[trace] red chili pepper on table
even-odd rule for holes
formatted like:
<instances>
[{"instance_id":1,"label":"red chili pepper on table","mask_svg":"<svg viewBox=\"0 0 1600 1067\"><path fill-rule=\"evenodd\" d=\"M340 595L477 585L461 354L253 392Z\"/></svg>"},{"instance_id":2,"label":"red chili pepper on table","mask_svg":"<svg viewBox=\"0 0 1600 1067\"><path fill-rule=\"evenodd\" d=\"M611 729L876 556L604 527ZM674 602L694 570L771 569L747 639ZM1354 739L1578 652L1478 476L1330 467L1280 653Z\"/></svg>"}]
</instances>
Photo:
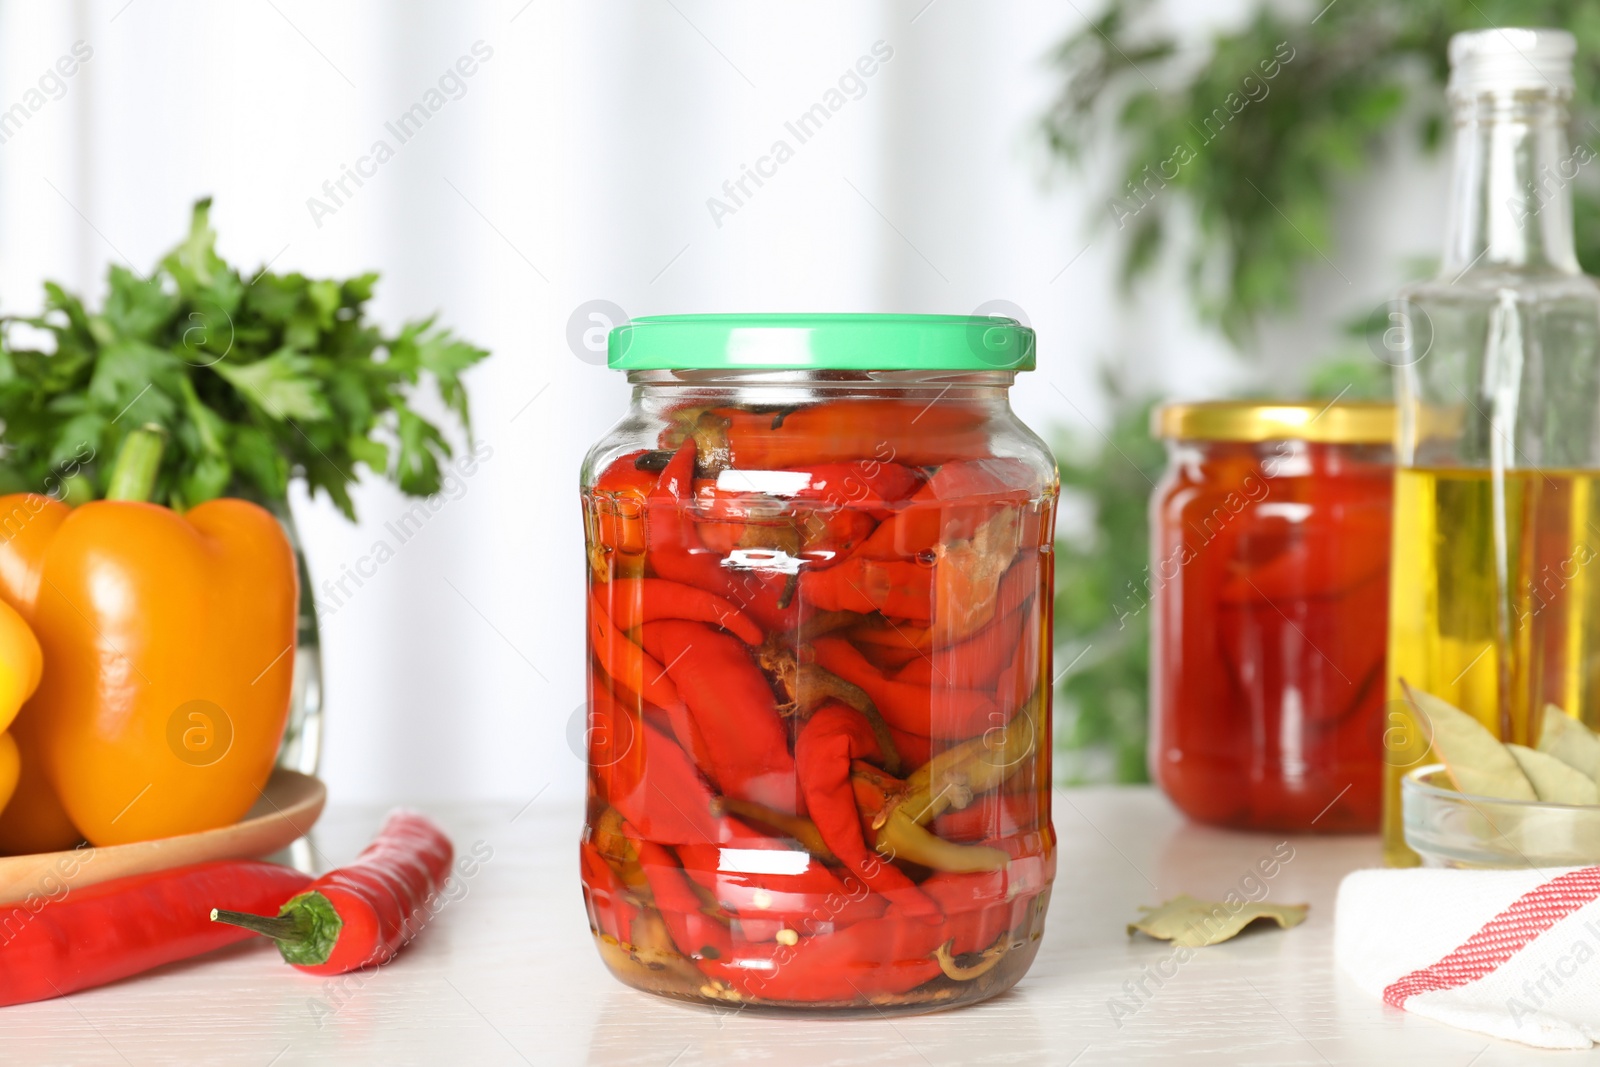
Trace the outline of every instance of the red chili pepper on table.
<instances>
[{"instance_id":1,"label":"red chili pepper on table","mask_svg":"<svg viewBox=\"0 0 1600 1067\"><path fill-rule=\"evenodd\" d=\"M0 1006L39 1001L104 984L247 939L249 933L209 922L211 900L241 909L269 908L311 882L308 875L290 868L254 861L223 861L121 878L67 891L62 898L44 901L40 907L19 903L0 908L0 925L6 937L0 944Z\"/></svg>"},{"instance_id":2,"label":"red chili pepper on table","mask_svg":"<svg viewBox=\"0 0 1600 1067\"><path fill-rule=\"evenodd\" d=\"M282 904L274 917L234 910L213 909L211 919L275 939L285 960L309 974L334 975L386 963L425 925L433 901L449 874L454 848L439 826L420 814L399 810L391 813L375 838L350 866L331 871Z\"/></svg>"}]
</instances>

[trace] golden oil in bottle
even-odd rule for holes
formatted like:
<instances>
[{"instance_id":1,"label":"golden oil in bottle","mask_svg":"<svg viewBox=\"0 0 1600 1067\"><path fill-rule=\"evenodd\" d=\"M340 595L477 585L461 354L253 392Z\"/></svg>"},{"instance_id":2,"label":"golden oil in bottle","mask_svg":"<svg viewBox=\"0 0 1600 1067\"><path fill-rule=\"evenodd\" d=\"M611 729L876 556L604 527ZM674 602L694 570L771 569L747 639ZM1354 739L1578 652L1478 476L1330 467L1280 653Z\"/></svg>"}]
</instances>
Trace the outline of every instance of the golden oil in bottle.
<instances>
[{"instance_id":1,"label":"golden oil in bottle","mask_svg":"<svg viewBox=\"0 0 1600 1067\"><path fill-rule=\"evenodd\" d=\"M1553 703L1594 727L1600 719L1596 690L1600 675L1600 527L1600 471L1506 470L1498 488L1492 470L1465 468L1411 468L1396 473L1389 643L1390 704L1386 735L1385 862L1410 866L1418 861L1404 843L1398 794L1400 776L1429 758L1427 738L1407 712L1399 683L1430 692L1471 713L1504 740L1533 745L1543 705Z\"/></svg>"}]
</instances>

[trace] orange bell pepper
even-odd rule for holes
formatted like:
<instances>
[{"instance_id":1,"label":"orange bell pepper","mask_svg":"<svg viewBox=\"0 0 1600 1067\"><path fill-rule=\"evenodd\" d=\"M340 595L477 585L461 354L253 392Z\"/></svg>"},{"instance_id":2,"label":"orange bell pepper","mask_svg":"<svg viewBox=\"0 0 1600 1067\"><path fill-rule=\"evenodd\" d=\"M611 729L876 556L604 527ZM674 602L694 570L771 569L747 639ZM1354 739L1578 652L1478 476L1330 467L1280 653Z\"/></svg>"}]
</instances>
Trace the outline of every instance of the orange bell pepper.
<instances>
[{"instance_id":1,"label":"orange bell pepper","mask_svg":"<svg viewBox=\"0 0 1600 1067\"><path fill-rule=\"evenodd\" d=\"M235 499L214 499L183 514L142 501L154 484L162 439L147 429L131 433L111 479L108 499L76 507L61 523L45 554L34 622L44 653L44 679L31 704L46 773L73 822L96 847L223 827L239 820L256 801L272 770L290 704L299 586L292 549L277 519L257 504Z\"/></svg>"}]
</instances>

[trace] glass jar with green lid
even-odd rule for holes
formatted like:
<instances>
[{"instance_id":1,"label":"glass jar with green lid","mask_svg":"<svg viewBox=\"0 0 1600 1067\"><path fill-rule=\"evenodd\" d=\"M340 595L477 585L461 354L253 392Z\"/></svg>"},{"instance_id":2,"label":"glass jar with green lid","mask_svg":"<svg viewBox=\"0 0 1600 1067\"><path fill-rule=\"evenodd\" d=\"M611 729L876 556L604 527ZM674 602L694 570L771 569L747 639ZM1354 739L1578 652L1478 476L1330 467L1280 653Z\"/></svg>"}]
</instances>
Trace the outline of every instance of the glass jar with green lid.
<instances>
[{"instance_id":1,"label":"glass jar with green lid","mask_svg":"<svg viewBox=\"0 0 1600 1067\"><path fill-rule=\"evenodd\" d=\"M1035 956L1056 860L1050 816L1051 544L1058 483L1050 451L1011 411L1007 394L1016 372L1034 369L1034 333L1013 320L952 316L779 314L668 316L638 319L611 332L608 361L634 384L630 410L591 450L581 471L587 578L589 798L580 856L588 915L603 961L631 986L687 1000L817 1010L922 1011L980 1000L1014 985Z\"/></svg>"}]
</instances>

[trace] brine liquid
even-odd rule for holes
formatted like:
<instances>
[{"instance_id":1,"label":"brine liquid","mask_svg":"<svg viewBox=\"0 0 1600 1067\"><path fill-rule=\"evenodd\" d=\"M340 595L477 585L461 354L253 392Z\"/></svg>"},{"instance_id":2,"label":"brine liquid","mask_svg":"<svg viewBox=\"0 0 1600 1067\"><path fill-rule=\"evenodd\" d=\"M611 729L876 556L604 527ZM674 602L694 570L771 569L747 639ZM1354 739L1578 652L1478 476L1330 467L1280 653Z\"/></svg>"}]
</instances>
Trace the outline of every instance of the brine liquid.
<instances>
[{"instance_id":1,"label":"brine liquid","mask_svg":"<svg viewBox=\"0 0 1600 1067\"><path fill-rule=\"evenodd\" d=\"M1510 470L1499 483L1484 469L1402 469L1396 477L1389 642L1389 705L1385 738L1385 861L1392 866L1414 866L1419 860L1404 843L1398 781L1407 771L1432 759L1425 730L1412 720L1399 683L1430 692L1471 713L1505 741L1533 745L1543 705L1553 703L1593 727L1600 719L1600 571L1600 471Z\"/></svg>"}]
</instances>

